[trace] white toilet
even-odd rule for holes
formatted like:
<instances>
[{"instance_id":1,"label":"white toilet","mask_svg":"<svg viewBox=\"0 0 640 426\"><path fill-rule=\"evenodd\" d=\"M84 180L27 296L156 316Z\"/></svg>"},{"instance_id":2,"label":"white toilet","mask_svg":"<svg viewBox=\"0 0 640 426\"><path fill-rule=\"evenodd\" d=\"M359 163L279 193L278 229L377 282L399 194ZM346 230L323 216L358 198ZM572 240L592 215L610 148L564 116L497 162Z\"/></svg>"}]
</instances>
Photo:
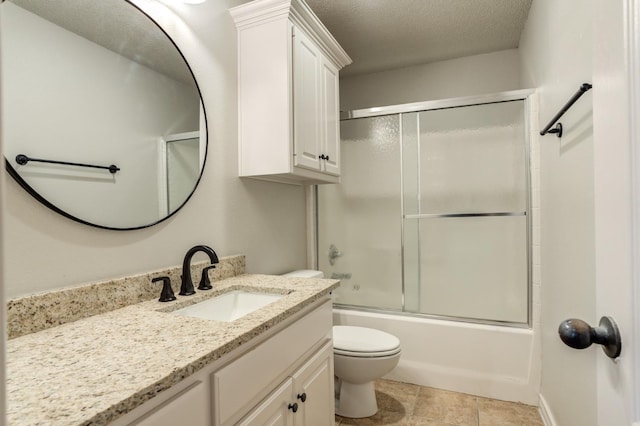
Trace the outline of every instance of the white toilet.
<instances>
[{"instance_id":1,"label":"white toilet","mask_svg":"<svg viewBox=\"0 0 640 426\"><path fill-rule=\"evenodd\" d=\"M343 417L356 418L368 417L374 415L378 409L375 396L374 381L388 373L398 364L401 352L399 339L391 334L374 329L361 327L334 325L333 330L334 356L334 374L338 379L336 393L336 414ZM284 275L309 278L323 278L322 271L299 270Z\"/></svg>"}]
</instances>

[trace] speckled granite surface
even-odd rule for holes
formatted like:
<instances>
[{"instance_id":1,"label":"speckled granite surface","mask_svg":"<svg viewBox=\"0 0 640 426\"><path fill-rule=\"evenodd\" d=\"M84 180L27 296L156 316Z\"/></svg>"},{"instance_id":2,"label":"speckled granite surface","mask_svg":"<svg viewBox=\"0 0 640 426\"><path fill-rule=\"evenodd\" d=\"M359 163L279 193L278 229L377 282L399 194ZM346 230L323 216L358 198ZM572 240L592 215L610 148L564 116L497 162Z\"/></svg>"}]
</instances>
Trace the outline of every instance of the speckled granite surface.
<instances>
[{"instance_id":1,"label":"speckled granite surface","mask_svg":"<svg viewBox=\"0 0 640 426\"><path fill-rule=\"evenodd\" d=\"M181 280L181 267L171 268L119 279L66 288L55 291L31 295L7 301L7 330L9 339L102 313L159 297L162 287L162 283L151 283L152 278L169 275L175 294L179 292ZM246 261L244 254L221 258L216 268L209 271L211 282L239 275L244 274ZM191 268L193 280L196 288L203 268L210 262L194 262Z\"/></svg>"},{"instance_id":2,"label":"speckled granite surface","mask_svg":"<svg viewBox=\"0 0 640 426\"><path fill-rule=\"evenodd\" d=\"M177 302L161 303L153 300L92 316L10 340L7 349L7 418L10 425L103 425L130 411L159 393L287 318L325 295L338 286L340 281L260 275L243 275L216 282L213 290L186 297L178 296ZM162 311L171 311L233 289L251 289L288 295L273 303L233 322L226 323L176 315Z\"/></svg>"}]
</instances>

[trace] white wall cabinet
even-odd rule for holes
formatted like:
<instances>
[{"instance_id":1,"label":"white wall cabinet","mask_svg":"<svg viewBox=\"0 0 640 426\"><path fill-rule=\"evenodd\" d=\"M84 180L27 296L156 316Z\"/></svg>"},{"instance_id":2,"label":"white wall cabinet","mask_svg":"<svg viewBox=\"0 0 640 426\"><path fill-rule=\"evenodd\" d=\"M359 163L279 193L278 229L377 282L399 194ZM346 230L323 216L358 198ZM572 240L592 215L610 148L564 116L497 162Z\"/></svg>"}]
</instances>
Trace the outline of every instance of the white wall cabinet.
<instances>
[{"instance_id":1,"label":"white wall cabinet","mask_svg":"<svg viewBox=\"0 0 640 426\"><path fill-rule=\"evenodd\" d=\"M239 154L239 170L240 176L297 184L338 183L340 174L339 123L339 70L352 61L306 4L301 0L257 0L230 9L238 30Z\"/></svg>"},{"instance_id":2,"label":"white wall cabinet","mask_svg":"<svg viewBox=\"0 0 640 426\"><path fill-rule=\"evenodd\" d=\"M113 426L133 425L174 426L178 424L202 426L253 425L334 425L333 349L332 342L332 304L328 296L293 316L284 323L244 345L169 389L164 391L129 413L113 422ZM297 404L295 414L292 404Z\"/></svg>"},{"instance_id":3,"label":"white wall cabinet","mask_svg":"<svg viewBox=\"0 0 640 426\"><path fill-rule=\"evenodd\" d=\"M294 78L293 89L293 103L294 107L293 124L293 151L294 167L300 167L336 176L340 176L339 115L339 84L338 80L339 76L337 67L323 55L321 51L304 32L294 27L293 32L293 74Z\"/></svg>"}]
</instances>

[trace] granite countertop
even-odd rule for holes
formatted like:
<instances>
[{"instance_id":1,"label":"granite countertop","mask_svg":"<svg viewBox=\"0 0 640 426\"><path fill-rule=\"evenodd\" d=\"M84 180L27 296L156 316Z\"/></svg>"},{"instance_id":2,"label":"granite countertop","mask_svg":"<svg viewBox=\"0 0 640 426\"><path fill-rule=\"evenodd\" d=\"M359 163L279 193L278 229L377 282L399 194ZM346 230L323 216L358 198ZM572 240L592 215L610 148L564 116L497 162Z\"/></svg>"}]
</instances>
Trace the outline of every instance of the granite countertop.
<instances>
[{"instance_id":1,"label":"granite countertop","mask_svg":"<svg viewBox=\"0 0 640 426\"><path fill-rule=\"evenodd\" d=\"M99 425L106 424L137 407L161 391L168 388L272 327L327 294L340 284L337 280L299 278L262 275L242 275L215 282L213 290L186 297L178 296L178 301L167 303L147 301L86 318L9 340L7 350L7 417L9 425L53 424L58 425ZM287 295L267 306L232 322L221 322L176 315L167 312L204 300L233 289L255 290Z\"/></svg>"}]
</instances>

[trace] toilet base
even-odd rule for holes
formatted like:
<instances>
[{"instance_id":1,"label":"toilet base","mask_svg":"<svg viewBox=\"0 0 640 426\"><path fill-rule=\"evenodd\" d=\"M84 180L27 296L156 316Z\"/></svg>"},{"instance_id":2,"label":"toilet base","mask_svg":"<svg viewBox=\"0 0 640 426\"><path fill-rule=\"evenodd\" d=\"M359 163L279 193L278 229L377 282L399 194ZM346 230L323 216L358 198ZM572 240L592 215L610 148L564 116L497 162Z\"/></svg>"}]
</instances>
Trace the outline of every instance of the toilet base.
<instances>
[{"instance_id":1,"label":"toilet base","mask_svg":"<svg viewBox=\"0 0 640 426\"><path fill-rule=\"evenodd\" d=\"M336 401L336 414L342 417L353 418L361 418L373 416L377 413L378 409L375 395L374 382L372 381L362 384L355 384L347 382L342 378L339 393L339 397Z\"/></svg>"}]
</instances>

